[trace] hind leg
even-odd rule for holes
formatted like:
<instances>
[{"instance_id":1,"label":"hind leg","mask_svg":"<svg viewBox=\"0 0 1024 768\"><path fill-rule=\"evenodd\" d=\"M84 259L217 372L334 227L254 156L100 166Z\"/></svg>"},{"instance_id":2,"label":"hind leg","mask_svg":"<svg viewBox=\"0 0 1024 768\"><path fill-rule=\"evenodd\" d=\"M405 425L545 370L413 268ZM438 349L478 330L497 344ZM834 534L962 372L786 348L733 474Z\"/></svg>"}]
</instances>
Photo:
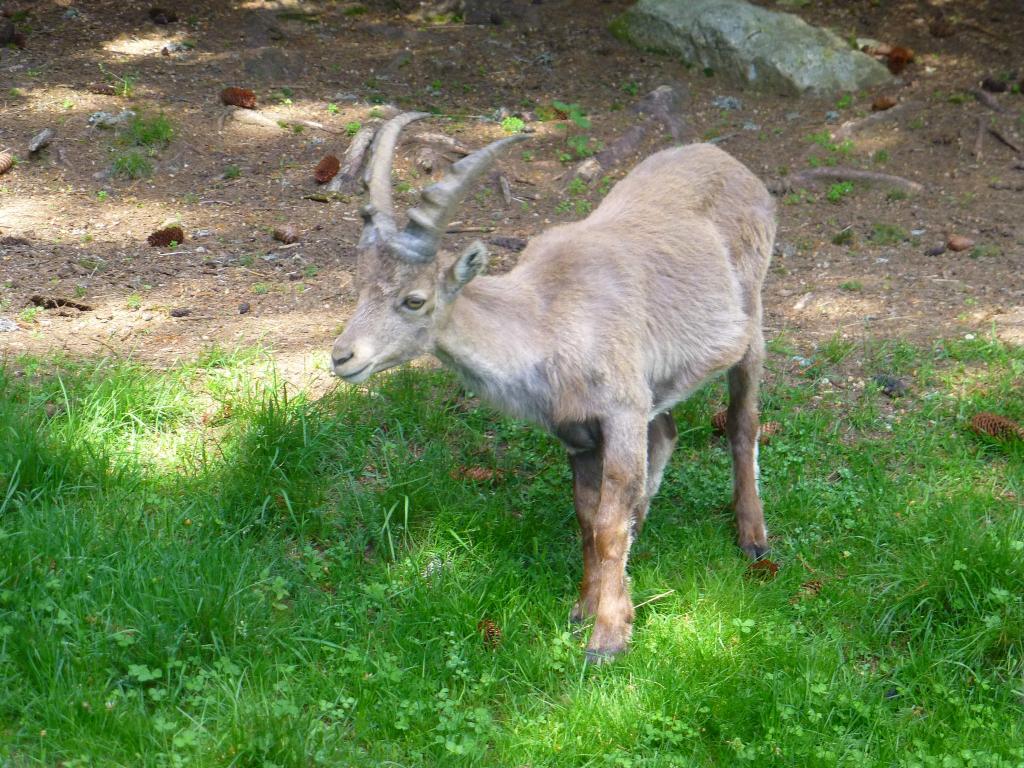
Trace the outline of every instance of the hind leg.
<instances>
[{"instance_id":1,"label":"hind leg","mask_svg":"<svg viewBox=\"0 0 1024 768\"><path fill-rule=\"evenodd\" d=\"M639 536L644 524L650 504L659 489L665 469L677 443L678 435L676 425L670 412L660 413L648 423L648 451L647 455L648 467L645 497L635 512L633 523L633 537Z\"/></svg>"},{"instance_id":2,"label":"hind leg","mask_svg":"<svg viewBox=\"0 0 1024 768\"><path fill-rule=\"evenodd\" d=\"M752 558L757 559L766 555L769 551L759 488L758 447L759 424L758 405L758 392L764 356L763 340L759 330L745 355L727 374L730 398L727 423L727 432L732 452L734 481L733 500L737 524L739 546Z\"/></svg>"}]
</instances>

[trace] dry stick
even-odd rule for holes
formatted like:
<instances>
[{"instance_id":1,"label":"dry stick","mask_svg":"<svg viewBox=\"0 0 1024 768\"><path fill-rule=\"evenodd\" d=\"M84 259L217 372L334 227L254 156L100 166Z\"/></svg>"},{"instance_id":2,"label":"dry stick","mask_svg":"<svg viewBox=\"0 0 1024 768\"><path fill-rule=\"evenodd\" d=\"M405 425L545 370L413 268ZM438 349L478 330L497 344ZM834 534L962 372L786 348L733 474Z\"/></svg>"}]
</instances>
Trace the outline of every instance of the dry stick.
<instances>
[{"instance_id":1,"label":"dry stick","mask_svg":"<svg viewBox=\"0 0 1024 768\"><path fill-rule=\"evenodd\" d=\"M977 119L977 132L972 154L976 162L980 162L982 158L983 148L983 143L985 132L985 121L984 117L980 116Z\"/></svg>"},{"instance_id":2,"label":"dry stick","mask_svg":"<svg viewBox=\"0 0 1024 768\"><path fill-rule=\"evenodd\" d=\"M923 191L923 185L905 178L889 174L842 167L823 167L806 170L787 178L772 186L781 190L790 189L797 184L822 180L843 181L866 181L887 184L915 193Z\"/></svg>"},{"instance_id":3,"label":"dry stick","mask_svg":"<svg viewBox=\"0 0 1024 768\"><path fill-rule=\"evenodd\" d=\"M671 86L663 85L650 92L633 107L632 112L645 119L636 123L614 142L595 156L599 167L598 172L591 177L595 178L608 168L617 164L637 151L649 134L654 124L661 123L676 142L682 141L686 133L686 127L681 115L681 106L682 96ZM579 173L590 159L582 161L571 175L572 179L583 174Z\"/></svg>"},{"instance_id":4,"label":"dry stick","mask_svg":"<svg viewBox=\"0 0 1024 768\"><path fill-rule=\"evenodd\" d=\"M667 591L656 595L655 595L640 603L634 606L634 610L638 609L658 600L662 599L675 593L674 588Z\"/></svg>"},{"instance_id":5,"label":"dry stick","mask_svg":"<svg viewBox=\"0 0 1024 768\"><path fill-rule=\"evenodd\" d=\"M319 123L301 119L292 119L272 113L263 113L255 110L234 108L229 108L228 115L234 120L241 123L279 129L284 125L299 125L324 132L336 134L341 133L341 131L327 127Z\"/></svg>"},{"instance_id":6,"label":"dry stick","mask_svg":"<svg viewBox=\"0 0 1024 768\"><path fill-rule=\"evenodd\" d=\"M510 183L507 177L503 174L499 174L498 179L498 183L506 208L511 207L513 201Z\"/></svg>"},{"instance_id":7,"label":"dry stick","mask_svg":"<svg viewBox=\"0 0 1024 768\"><path fill-rule=\"evenodd\" d=\"M990 94L978 88L972 88L969 92L983 105L999 113L1006 114L1012 114L1012 110L1010 110L1001 104Z\"/></svg>"},{"instance_id":8,"label":"dry stick","mask_svg":"<svg viewBox=\"0 0 1024 768\"><path fill-rule=\"evenodd\" d=\"M988 128L989 133L1005 145L1013 150L1016 154L1024 154L1024 148L1009 137L998 128L990 125Z\"/></svg>"},{"instance_id":9,"label":"dry stick","mask_svg":"<svg viewBox=\"0 0 1024 768\"><path fill-rule=\"evenodd\" d=\"M843 140L847 139L854 133L872 126L895 119L905 112L921 106L919 102L913 101L909 101L898 104L887 110L873 113L863 118L843 123L833 134L833 138Z\"/></svg>"},{"instance_id":10,"label":"dry stick","mask_svg":"<svg viewBox=\"0 0 1024 768\"><path fill-rule=\"evenodd\" d=\"M377 126L369 126L360 129L352 139L346 151L343 164L339 172L326 187L327 191L342 194L354 194L359 191L362 166L371 143L377 131Z\"/></svg>"}]
</instances>

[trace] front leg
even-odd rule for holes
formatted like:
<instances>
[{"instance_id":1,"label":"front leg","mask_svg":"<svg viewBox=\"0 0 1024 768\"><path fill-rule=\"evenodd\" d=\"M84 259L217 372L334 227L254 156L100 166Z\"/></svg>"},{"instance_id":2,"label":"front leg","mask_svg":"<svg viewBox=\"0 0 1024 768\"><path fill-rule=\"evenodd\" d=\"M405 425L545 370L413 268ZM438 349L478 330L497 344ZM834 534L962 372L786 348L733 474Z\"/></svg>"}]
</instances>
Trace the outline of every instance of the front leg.
<instances>
[{"instance_id":1,"label":"front leg","mask_svg":"<svg viewBox=\"0 0 1024 768\"><path fill-rule=\"evenodd\" d=\"M570 614L570 622L580 623L595 615L598 603L599 576L600 572L592 521L596 515L600 499L602 470L602 460L600 450L596 449L580 452L570 452L569 459L573 475L574 504L582 536L583 564L583 576L581 581L579 598Z\"/></svg>"},{"instance_id":2,"label":"front leg","mask_svg":"<svg viewBox=\"0 0 1024 768\"><path fill-rule=\"evenodd\" d=\"M645 502L647 431L647 414L617 416L603 422L602 473L599 504L591 523L598 568L596 622L587 650L588 660L599 662L607 660L625 650L630 638L634 614L625 571L630 546L632 521Z\"/></svg>"}]
</instances>

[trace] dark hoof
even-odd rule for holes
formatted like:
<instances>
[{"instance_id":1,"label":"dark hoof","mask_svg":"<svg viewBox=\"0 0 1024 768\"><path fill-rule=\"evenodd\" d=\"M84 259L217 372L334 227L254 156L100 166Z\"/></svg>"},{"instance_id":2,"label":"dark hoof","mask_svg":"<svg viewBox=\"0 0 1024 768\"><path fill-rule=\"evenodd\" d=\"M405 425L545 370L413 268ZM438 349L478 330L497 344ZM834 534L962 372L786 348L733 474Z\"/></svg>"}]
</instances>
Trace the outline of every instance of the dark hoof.
<instances>
[{"instance_id":1,"label":"dark hoof","mask_svg":"<svg viewBox=\"0 0 1024 768\"><path fill-rule=\"evenodd\" d=\"M771 554L771 548L767 545L750 544L741 547L749 558L756 561L764 558Z\"/></svg>"}]
</instances>

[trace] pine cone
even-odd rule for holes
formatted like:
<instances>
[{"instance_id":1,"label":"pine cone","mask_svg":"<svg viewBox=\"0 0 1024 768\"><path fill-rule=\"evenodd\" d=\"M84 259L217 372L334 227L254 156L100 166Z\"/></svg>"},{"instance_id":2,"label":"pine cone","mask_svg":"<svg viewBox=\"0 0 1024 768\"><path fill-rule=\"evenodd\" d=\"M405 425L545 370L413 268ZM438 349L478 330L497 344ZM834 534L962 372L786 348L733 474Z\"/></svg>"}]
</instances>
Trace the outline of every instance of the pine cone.
<instances>
[{"instance_id":1,"label":"pine cone","mask_svg":"<svg viewBox=\"0 0 1024 768\"><path fill-rule=\"evenodd\" d=\"M495 622L489 619L481 619L477 625L477 629L482 635L485 646L493 650L500 645L502 638L502 632Z\"/></svg>"},{"instance_id":2,"label":"pine cone","mask_svg":"<svg viewBox=\"0 0 1024 768\"><path fill-rule=\"evenodd\" d=\"M14 164L14 157L8 152L0 152L0 175L2 175L11 169Z\"/></svg>"},{"instance_id":3,"label":"pine cone","mask_svg":"<svg viewBox=\"0 0 1024 768\"><path fill-rule=\"evenodd\" d=\"M298 242L300 235L298 228L292 224L288 224L274 229L273 234L273 238L278 241L287 244Z\"/></svg>"},{"instance_id":4,"label":"pine cone","mask_svg":"<svg viewBox=\"0 0 1024 768\"><path fill-rule=\"evenodd\" d=\"M221 100L224 104L249 109L256 109L256 95L252 90L236 87L228 87L223 89L220 95Z\"/></svg>"},{"instance_id":5,"label":"pine cone","mask_svg":"<svg viewBox=\"0 0 1024 768\"><path fill-rule=\"evenodd\" d=\"M989 412L981 412L971 418L971 427L975 432L999 439L1024 439L1024 431L1019 424L1008 418Z\"/></svg>"},{"instance_id":6,"label":"pine cone","mask_svg":"<svg viewBox=\"0 0 1024 768\"><path fill-rule=\"evenodd\" d=\"M330 181L340 171L340 161L334 154L328 154L317 165L314 172L314 178L318 184L324 184Z\"/></svg>"},{"instance_id":7,"label":"pine cone","mask_svg":"<svg viewBox=\"0 0 1024 768\"><path fill-rule=\"evenodd\" d=\"M185 239L184 232L180 226L170 226L155 231L148 236L147 241L151 247L167 247L173 242L177 244L183 243Z\"/></svg>"},{"instance_id":8,"label":"pine cone","mask_svg":"<svg viewBox=\"0 0 1024 768\"><path fill-rule=\"evenodd\" d=\"M726 430L727 420L727 410L724 409L717 412L712 416L711 421L712 427L716 434L724 434Z\"/></svg>"}]
</instances>

